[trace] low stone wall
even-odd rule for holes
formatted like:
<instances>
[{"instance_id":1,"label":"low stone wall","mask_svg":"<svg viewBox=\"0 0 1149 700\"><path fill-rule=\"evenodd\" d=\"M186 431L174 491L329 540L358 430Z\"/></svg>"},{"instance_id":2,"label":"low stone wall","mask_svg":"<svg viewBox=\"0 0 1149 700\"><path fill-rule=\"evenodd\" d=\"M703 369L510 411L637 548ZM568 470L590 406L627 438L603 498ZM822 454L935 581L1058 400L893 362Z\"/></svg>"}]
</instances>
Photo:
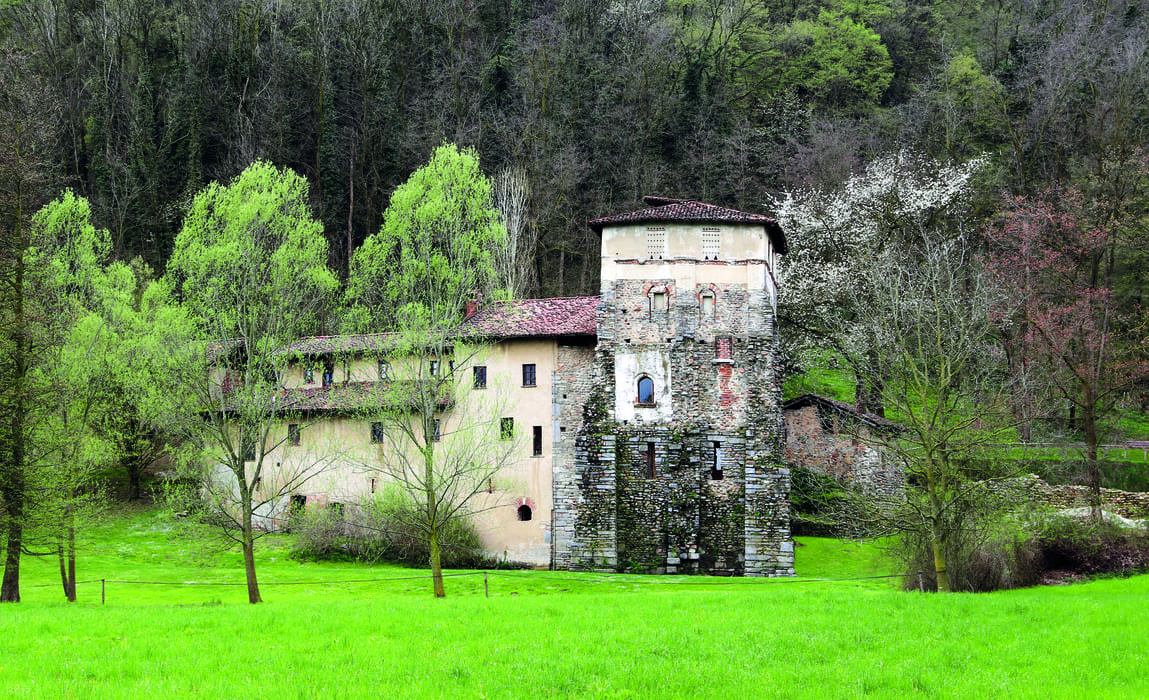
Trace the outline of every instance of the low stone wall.
<instances>
[{"instance_id":1,"label":"low stone wall","mask_svg":"<svg viewBox=\"0 0 1149 700\"><path fill-rule=\"evenodd\" d=\"M1033 503L1063 509L1087 506L1088 487L1072 485L1049 485L1033 474L996 483L994 490L1004 492L1015 492L1017 498L1024 498ZM1132 519L1141 519L1149 517L1149 493L1130 492L1101 488L1102 509Z\"/></svg>"}]
</instances>

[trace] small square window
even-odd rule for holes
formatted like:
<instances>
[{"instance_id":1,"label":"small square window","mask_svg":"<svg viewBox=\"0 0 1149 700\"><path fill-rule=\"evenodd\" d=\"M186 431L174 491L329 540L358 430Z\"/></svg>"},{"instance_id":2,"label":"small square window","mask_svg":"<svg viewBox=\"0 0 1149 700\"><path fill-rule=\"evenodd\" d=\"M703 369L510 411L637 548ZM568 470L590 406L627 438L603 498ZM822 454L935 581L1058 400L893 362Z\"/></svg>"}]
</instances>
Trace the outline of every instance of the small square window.
<instances>
[{"instance_id":1,"label":"small square window","mask_svg":"<svg viewBox=\"0 0 1149 700\"><path fill-rule=\"evenodd\" d=\"M543 426L533 426L532 456L541 456L543 453Z\"/></svg>"},{"instance_id":2,"label":"small square window","mask_svg":"<svg viewBox=\"0 0 1149 700\"><path fill-rule=\"evenodd\" d=\"M389 379L389 363L385 360L379 360L378 367L378 374L380 380L385 380Z\"/></svg>"},{"instance_id":3,"label":"small square window","mask_svg":"<svg viewBox=\"0 0 1149 700\"><path fill-rule=\"evenodd\" d=\"M504 417L500 419L500 438L507 441L513 437L514 429L514 421L513 417Z\"/></svg>"},{"instance_id":4,"label":"small square window","mask_svg":"<svg viewBox=\"0 0 1149 700\"><path fill-rule=\"evenodd\" d=\"M371 432L371 443L382 443L385 439L385 433L384 424L380 422L372 422L370 426Z\"/></svg>"},{"instance_id":5,"label":"small square window","mask_svg":"<svg viewBox=\"0 0 1149 700\"><path fill-rule=\"evenodd\" d=\"M482 389L487 387L487 370L486 366L475 366L473 369L473 385L475 389Z\"/></svg>"},{"instance_id":6,"label":"small square window","mask_svg":"<svg viewBox=\"0 0 1149 700\"><path fill-rule=\"evenodd\" d=\"M530 363L532 364L522 364L522 370L523 386L531 387L536 386L537 377L536 368L536 364Z\"/></svg>"},{"instance_id":7,"label":"small square window","mask_svg":"<svg viewBox=\"0 0 1149 700\"><path fill-rule=\"evenodd\" d=\"M299 446L301 443L301 430L299 424L289 424L288 427L287 440L289 445L294 446Z\"/></svg>"}]
</instances>

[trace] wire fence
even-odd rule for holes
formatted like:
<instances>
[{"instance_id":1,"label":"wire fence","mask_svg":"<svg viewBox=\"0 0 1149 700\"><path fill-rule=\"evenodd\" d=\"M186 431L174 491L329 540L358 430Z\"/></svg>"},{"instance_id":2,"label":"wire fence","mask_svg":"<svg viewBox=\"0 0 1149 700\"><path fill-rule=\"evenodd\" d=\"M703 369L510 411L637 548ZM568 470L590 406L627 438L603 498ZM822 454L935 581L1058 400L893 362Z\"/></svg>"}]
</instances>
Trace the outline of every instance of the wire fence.
<instances>
[{"instance_id":1,"label":"wire fence","mask_svg":"<svg viewBox=\"0 0 1149 700\"><path fill-rule=\"evenodd\" d=\"M557 581L591 586L611 583L639 586L660 587L684 585L695 586L735 586L763 580L759 577L652 576L648 579L620 578L608 574L595 577L583 575L560 576L522 572L484 570L480 571L441 574L443 578L477 577L482 575L484 596L491 598L490 583L491 577L508 579ZM90 579L75 582L75 586L100 584L101 604L106 604L108 585L199 587L247 587L247 582L155 581L108 579ZM259 588L281 586L319 586L420 581L429 581L433 579L432 574L411 576L359 579L288 581L259 581ZM918 589L924 592L924 579L922 570L915 573L855 577L825 578L769 577L769 581L776 584L793 583L832 583L899 578L904 579L917 577ZM25 585L24 588L46 588L63 585L58 583Z\"/></svg>"}]
</instances>

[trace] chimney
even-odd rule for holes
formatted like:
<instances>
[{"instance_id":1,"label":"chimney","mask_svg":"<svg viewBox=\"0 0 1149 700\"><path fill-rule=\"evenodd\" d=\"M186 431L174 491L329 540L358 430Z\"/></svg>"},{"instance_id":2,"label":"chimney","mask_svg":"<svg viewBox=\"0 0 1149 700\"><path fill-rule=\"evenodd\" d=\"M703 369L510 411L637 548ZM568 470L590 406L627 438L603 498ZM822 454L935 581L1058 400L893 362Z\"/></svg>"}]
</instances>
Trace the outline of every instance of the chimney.
<instances>
[{"instance_id":1,"label":"chimney","mask_svg":"<svg viewBox=\"0 0 1149 700\"><path fill-rule=\"evenodd\" d=\"M479 309L481 298L481 294L476 290L472 290L465 307L465 319L468 319L475 315Z\"/></svg>"}]
</instances>

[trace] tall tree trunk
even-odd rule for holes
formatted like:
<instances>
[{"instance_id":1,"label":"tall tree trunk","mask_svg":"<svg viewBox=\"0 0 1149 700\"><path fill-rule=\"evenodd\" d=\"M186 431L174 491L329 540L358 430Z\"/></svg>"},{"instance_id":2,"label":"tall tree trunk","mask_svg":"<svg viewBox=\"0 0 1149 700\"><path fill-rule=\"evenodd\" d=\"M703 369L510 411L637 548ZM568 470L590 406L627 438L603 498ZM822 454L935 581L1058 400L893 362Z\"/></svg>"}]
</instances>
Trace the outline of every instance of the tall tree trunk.
<instances>
[{"instance_id":1,"label":"tall tree trunk","mask_svg":"<svg viewBox=\"0 0 1149 700\"><path fill-rule=\"evenodd\" d=\"M249 603L254 604L262 602L257 579L254 555L254 537L251 507L251 496L250 489L245 486L240 487L243 513L241 526L242 530L241 536L247 588L249 599ZM241 471L241 481L245 482L246 478Z\"/></svg>"},{"instance_id":2,"label":"tall tree trunk","mask_svg":"<svg viewBox=\"0 0 1149 700\"><path fill-rule=\"evenodd\" d=\"M74 515L71 504L65 507L60 530L57 535L57 551L62 587L67 600L71 602L76 602L75 561L75 538Z\"/></svg>"},{"instance_id":3,"label":"tall tree trunk","mask_svg":"<svg viewBox=\"0 0 1149 700\"><path fill-rule=\"evenodd\" d=\"M432 572L434 596L438 598L446 597L441 564L440 537L440 526L437 510L437 502L434 479L434 447L427 429L427 441L424 450L424 471L430 557L430 564Z\"/></svg>"},{"instance_id":4,"label":"tall tree trunk","mask_svg":"<svg viewBox=\"0 0 1149 700\"><path fill-rule=\"evenodd\" d=\"M13 285L14 297L12 324L12 375L10 415L8 424L9 462L1 466L6 473L0 472L0 482L8 520L6 554L3 580L0 584L0 602L20 602L19 569L23 544L22 540L26 503L25 464L25 396L27 376L27 336L24 308L24 244L21 212L18 206L16 214L15 245L13 251L15 270Z\"/></svg>"},{"instance_id":5,"label":"tall tree trunk","mask_svg":"<svg viewBox=\"0 0 1149 700\"><path fill-rule=\"evenodd\" d=\"M1096 404L1091 386L1084 386L1082 394L1081 418L1085 441L1085 459L1087 490L1087 499L1090 510L1091 518L1095 522L1099 522L1101 518L1100 478L1098 456L1098 440L1096 416Z\"/></svg>"}]
</instances>

